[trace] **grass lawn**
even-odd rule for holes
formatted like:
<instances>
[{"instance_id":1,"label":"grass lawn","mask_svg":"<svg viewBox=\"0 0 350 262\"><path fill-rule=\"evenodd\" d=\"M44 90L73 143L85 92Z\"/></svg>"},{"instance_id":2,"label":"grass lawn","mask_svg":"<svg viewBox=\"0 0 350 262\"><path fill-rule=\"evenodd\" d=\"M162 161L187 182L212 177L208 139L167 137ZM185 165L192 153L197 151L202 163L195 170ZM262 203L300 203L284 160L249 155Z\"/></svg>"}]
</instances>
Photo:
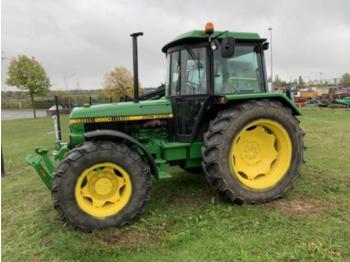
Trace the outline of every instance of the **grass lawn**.
<instances>
[{"instance_id":1,"label":"grass lawn","mask_svg":"<svg viewBox=\"0 0 350 262\"><path fill-rule=\"evenodd\" d=\"M33 170L24 163L24 157L38 145L52 147L54 141L53 124L51 119L23 120L3 121L2 126L2 143L8 175L2 179L2 260L7 261L56 261L73 260L96 261L207 261L299 261L303 260L322 261L350 261L350 111L321 108L305 109L300 121L306 133L306 163L294 189L283 199L262 205L232 205L221 201L217 195L209 188L203 175L189 174L176 167L172 171L176 174L169 180L154 181L152 197L146 211L134 225L119 229L114 228L95 232L88 234L73 230L61 222L52 206L50 193ZM64 133L67 134L67 118L63 118Z\"/></svg>"}]
</instances>

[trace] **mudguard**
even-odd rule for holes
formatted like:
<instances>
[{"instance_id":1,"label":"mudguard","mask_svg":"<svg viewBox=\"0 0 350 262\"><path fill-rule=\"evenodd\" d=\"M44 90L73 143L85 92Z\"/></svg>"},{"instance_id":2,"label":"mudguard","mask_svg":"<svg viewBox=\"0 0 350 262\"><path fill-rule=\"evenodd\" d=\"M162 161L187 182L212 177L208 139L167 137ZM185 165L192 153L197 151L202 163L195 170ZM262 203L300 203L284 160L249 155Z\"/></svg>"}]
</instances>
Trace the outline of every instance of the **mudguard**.
<instances>
[{"instance_id":1,"label":"mudguard","mask_svg":"<svg viewBox=\"0 0 350 262\"><path fill-rule=\"evenodd\" d=\"M301 111L300 110L288 97L281 93L253 93L249 94L238 94L226 95L224 96L226 100L234 102L237 101L241 101L255 99L268 99L275 100L279 101L287 107L291 109L294 115L302 115Z\"/></svg>"},{"instance_id":2,"label":"mudguard","mask_svg":"<svg viewBox=\"0 0 350 262\"><path fill-rule=\"evenodd\" d=\"M114 141L126 142L132 145L136 146L143 152L150 167L151 174L155 176L154 177L158 179L159 177L158 170L155 161L153 157L143 144L134 138L122 132L113 130L94 130L96 131L92 131L85 133L85 139L86 141L90 140L101 139L106 139Z\"/></svg>"}]
</instances>

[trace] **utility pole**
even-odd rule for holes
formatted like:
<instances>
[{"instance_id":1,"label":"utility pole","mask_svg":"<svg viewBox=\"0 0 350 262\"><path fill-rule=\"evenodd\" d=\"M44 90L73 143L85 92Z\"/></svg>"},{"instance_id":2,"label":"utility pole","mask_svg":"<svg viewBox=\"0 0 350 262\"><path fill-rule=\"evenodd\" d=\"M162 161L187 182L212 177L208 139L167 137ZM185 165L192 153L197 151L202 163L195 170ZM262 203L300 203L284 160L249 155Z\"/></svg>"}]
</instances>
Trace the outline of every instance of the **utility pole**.
<instances>
[{"instance_id":1,"label":"utility pole","mask_svg":"<svg viewBox=\"0 0 350 262\"><path fill-rule=\"evenodd\" d=\"M324 75L324 73L323 72L319 72L319 80L321 85L322 81L322 75Z\"/></svg>"},{"instance_id":2,"label":"utility pole","mask_svg":"<svg viewBox=\"0 0 350 262\"><path fill-rule=\"evenodd\" d=\"M271 87L272 91L273 89L273 56L272 41L272 27L269 27L268 29L270 32L270 60L271 58L270 63L270 67L271 73L270 71Z\"/></svg>"},{"instance_id":3,"label":"utility pole","mask_svg":"<svg viewBox=\"0 0 350 262\"><path fill-rule=\"evenodd\" d=\"M76 75L77 74L73 73L69 75L68 76L64 75L64 80L65 88L67 89L68 93L68 107L71 108L71 104L70 106L71 101L70 100L69 87L68 83L69 79L70 78Z\"/></svg>"}]
</instances>

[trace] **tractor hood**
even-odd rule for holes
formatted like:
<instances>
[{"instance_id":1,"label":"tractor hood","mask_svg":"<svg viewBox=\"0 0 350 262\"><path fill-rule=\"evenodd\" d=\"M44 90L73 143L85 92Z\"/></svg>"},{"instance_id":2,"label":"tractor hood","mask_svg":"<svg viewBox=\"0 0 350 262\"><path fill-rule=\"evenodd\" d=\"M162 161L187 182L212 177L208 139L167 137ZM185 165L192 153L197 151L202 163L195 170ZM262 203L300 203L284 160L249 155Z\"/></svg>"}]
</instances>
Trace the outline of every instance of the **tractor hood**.
<instances>
[{"instance_id":1,"label":"tractor hood","mask_svg":"<svg viewBox=\"0 0 350 262\"><path fill-rule=\"evenodd\" d=\"M105 122L104 119L108 122L108 118L112 118L118 121L124 121L149 119L160 118L165 118L172 117L172 110L170 101L166 99L160 99L156 100L152 100L140 101L139 103L129 102L123 102L117 103L96 105L76 108L71 112L70 117L71 120L77 120L76 122L84 123L85 122Z\"/></svg>"}]
</instances>

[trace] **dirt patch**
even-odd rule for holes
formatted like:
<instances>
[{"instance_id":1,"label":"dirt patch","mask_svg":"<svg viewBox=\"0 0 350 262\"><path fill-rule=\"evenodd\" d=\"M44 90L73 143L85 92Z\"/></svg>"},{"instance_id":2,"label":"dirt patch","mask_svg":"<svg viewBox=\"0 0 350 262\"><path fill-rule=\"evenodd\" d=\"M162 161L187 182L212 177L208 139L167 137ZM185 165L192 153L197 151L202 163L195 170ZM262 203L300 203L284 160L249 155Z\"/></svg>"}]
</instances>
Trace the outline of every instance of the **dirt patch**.
<instances>
[{"instance_id":1,"label":"dirt patch","mask_svg":"<svg viewBox=\"0 0 350 262\"><path fill-rule=\"evenodd\" d=\"M206 201L203 199L198 198L198 196L194 195L178 195L173 197L168 201L168 205L175 207L173 208L178 207L185 208L196 209L202 207Z\"/></svg>"},{"instance_id":2,"label":"dirt patch","mask_svg":"<svg viewBox=\"0 0 350 262\"><path fill-rule=\"evenodd\" d=\"M153 245L151 244L159 245L161 241L160 240L161 235L154 232L142 229L138 229L132 228L134 229L120 229L117 231L110 234L102 235L97 237L99 242L104 246L115 245L131 250L137 250L144 246Z\"/></svg>"},{"instance_id":3,"label":"dirt patch","mask_svg":"<svg viewBox=\"0 0 350 262\"><path fill-rule=\"evenodd\" d=\"M276 201L272 203L266 204L268 207L273 208L278 210L285 215L295 217L302 217L310 215L315 214L321 213L325 211L326 207L322 201L320 200L309 198L302 198L304 199L300 199L288 201L283 200L281 201Z\"/></svg>"}]
</instances>

